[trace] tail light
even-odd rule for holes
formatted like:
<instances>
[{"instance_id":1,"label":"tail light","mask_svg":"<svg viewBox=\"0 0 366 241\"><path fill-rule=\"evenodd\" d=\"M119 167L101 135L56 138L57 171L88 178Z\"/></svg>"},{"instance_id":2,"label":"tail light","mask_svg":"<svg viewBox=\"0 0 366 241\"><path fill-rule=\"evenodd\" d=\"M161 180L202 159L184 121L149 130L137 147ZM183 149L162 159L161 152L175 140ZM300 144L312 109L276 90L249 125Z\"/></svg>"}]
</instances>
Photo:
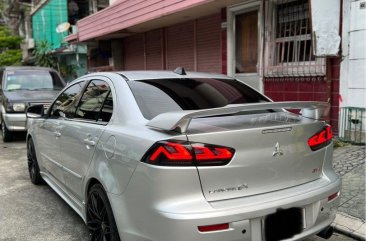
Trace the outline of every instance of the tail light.
<instances>
[{"instance_id":1,"label":"tail light","mask_svg":"<svg viewBox=\"0 0 366 241\"><path fill-rule=\"evenodd\" d=\"M145 155L142 160L142 161L153 165L166 166L219 166L228 164L232 158L236 150L228 147L214 145L199 143L195 143L176 141L160 141L153 145Z\"/></svg>"},{"instance_id":2,"label":"tail light","mask_svg":"<svg viewBox=\"0 0 366 241\"><path fill-rule=\"evenodd\" d=\"M314 151L318 150L328 145L332 140L332 134L331 127L330 125L326 125L323 129L311 137L309 138L308 143L309 147Z\"/></svg>"}]
</instances>

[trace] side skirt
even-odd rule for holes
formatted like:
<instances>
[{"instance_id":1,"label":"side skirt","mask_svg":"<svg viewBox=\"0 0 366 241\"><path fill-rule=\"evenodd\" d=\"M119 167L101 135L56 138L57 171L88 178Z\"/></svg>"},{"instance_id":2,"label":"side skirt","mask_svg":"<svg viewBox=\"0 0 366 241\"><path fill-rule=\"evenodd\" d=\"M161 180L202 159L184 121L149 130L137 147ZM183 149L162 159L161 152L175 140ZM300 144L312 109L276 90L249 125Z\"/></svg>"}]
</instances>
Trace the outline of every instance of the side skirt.
<instances>
[{"instance_id":1,"label":"side skirt","mask_svg":"<svg viewBox=\"0 0 366 241\"><path fill-rule=\"evenodd\" d=\"M78 201L78 199L71 195L60 186L57 181L55 181L53 177L49 175L45 172L40 173L45 182L65 201L83 220L86 224L85 210L85 206L82 202Z\"/></svg>"}]
</instances>

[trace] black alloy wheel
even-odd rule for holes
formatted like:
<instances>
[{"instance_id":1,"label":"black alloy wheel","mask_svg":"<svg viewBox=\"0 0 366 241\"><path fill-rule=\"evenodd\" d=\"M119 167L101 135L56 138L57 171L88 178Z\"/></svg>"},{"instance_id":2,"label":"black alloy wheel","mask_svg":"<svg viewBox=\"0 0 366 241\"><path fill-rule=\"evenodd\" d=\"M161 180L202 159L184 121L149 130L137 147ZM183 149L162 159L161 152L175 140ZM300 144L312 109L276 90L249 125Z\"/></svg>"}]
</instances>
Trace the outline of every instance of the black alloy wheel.
<instances>
[{"instance_id":1,"label":"black alloy wheel","mask_svg":"<svg viewBox=\"0 0 366 241\"><path fill-rule=\"evenodd\" d=\"M106 194L101 184L95 184L90 190L88 195L88 199L86 207L87 211L87 226L89 230L90 237L89 241L120 241L118 232L112 210Z\"/></svg>"},{"instance_id":2,"label":"black alloy wheel","mask_svg":"<svg viewBox=\"0 0 366 241\"><path fill-rule=\"evenodd\" d=\"M34 145L33 140L30 138L27 143L27 149L28 169L31 182L36 185L41 184L43 181L42 177L41 177L37 159Z\"/></svg>"},{"instance_id":3,"label":"black alloy wheel","mask_svg":"<svg viewBox=\"0 0 366 241\"><path fill-rule=\"evenodd\" d=\"M1 117L0 116L0 121L2 136L2 138L4 142L8 142L12 140L12 135L11 133L6 126L5 122L3 121Z\"/></svg>"}]
</instances>

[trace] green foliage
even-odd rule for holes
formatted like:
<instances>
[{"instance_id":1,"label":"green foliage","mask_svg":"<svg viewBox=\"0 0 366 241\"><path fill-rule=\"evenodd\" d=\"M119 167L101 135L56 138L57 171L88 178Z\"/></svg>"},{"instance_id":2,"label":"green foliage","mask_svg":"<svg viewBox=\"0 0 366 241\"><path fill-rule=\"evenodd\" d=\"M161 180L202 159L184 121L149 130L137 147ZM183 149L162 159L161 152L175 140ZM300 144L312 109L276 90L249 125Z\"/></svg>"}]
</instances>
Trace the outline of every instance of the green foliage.
<instances>
[{"instance_id":1,"label":"green foliage","mask_svg":"<svg viewBox=\"0 0 366 241\"><path fill-rule=\"evenodd\" d=\"M69 77L73 79L77 78L77 67L76 65L72 65L60 64L59 66L59 70L62 77L65 79L69 78Z\"/></svg>"},{"instance_id":2,"label":"green foliage","mask_svg":"<svg viewBox=\"0 0 366 241\"><path fill-rule=\"evenodd\" d=\"M20 44L22 40L22 38L17 36L12 35L8 28L4 26L0 26L0 66L20 65L22 57L21 51L20 48Z\"/></svg>"},{"instance_id":3,"label":"green foliage","mask_svg":"<svg viewBox=\"0 0 366 241\"><path fill-rule=\"evenodd\" d=\"M19 50L7 50L0 53L0 66L8 66L21 65L22 55L21 51Z\"/></svg>"},{"instance_id":4,"label":"green foliage","mask_svg":"<svg viewBox=\"0 0 366 241\"><path fill-rule=\"evenodd\" d=\"M348 146L351 144L344 142L337 138L334 138L333 140L333 144L334 148L336 148Z\"/></svg>"},{"instance_id":5,"label":"green foliage","mask_svg":"<svg viewBox=\"0 0 366 241\"><path fill-rule=\"evenodd\" d=\"M52 48L51 44L47 41L46 40L42 40L36 44L36 47L33 53L36 59L36 63L38 66L55 68L56 66L56 59L52 56L50 52Z\"/></svg>"}]
</instances>

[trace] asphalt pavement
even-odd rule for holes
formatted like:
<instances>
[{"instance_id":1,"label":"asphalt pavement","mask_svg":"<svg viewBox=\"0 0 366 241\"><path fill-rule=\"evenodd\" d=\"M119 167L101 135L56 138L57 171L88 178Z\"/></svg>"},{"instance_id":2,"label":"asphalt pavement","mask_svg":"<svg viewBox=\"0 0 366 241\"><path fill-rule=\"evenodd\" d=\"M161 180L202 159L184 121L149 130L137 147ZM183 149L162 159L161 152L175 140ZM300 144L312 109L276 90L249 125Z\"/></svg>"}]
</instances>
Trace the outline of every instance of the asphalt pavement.
<instances>
[{"instance_id":1,"label":"asphalt pavement","mask_svg":"<svg viewBox=\"0 0 366 241\"><path fill-rule=\"evenodd\" d=\"M24 136L20 136L14 142L8 143L3 143L0 139L0 241L88 241L88 232L85 225L80 217L47 185L34 186L29 180L27 168L26 152ZM355 197L361 195L362 188L358 189L360 185L356 185L359 172L364 175L364 172L357 170L364 169L364 162L360 164L354 165L343 174L344 183L352 188L357 186L357 190L353 191L349 195L345 193L348 187L343 190L343 195L341 201L340 214L348 215L358 209L365 204L364 197L356 200ZM351 241L355 239L336 232L328 241ZM305 241L321 241L321 238L314 236ZM365 185L364 177L360 181ZM348 183L348 178L353 180ZM362 219L362 213L358 216ZM355 225L349 222L349 226ZM343 154L347 155L350 153L346 152ZM360 206L358 203L363 201Z\"/></svg>"}]
</instances>

